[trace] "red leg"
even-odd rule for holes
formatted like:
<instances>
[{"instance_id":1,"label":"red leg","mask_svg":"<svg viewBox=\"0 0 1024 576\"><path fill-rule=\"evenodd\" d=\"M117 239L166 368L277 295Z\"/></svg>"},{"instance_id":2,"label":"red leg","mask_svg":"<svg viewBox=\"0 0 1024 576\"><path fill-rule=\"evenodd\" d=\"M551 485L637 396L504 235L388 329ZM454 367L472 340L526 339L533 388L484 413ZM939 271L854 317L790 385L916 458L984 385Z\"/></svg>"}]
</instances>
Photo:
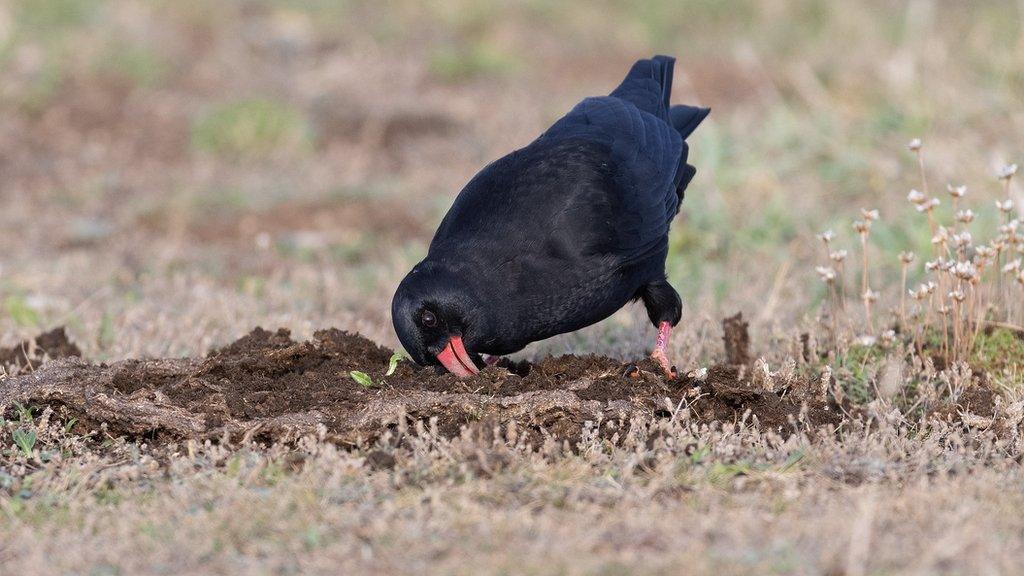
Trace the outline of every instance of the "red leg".
<instances>
[{"instance_id":1,"label":"red leg","mask_svg":"<svg viewBox=\"0 0 1024 576\"><path fill-rule=\"evenodd\" d=\"M664 321L659 324L658 329L658 334L655 349L650 356L659 364L667 378L672 379L676 377L676 373L670 363L668 359L666 351L670 336L672 327L670 322Z\"/></svg>"}]
</instances>

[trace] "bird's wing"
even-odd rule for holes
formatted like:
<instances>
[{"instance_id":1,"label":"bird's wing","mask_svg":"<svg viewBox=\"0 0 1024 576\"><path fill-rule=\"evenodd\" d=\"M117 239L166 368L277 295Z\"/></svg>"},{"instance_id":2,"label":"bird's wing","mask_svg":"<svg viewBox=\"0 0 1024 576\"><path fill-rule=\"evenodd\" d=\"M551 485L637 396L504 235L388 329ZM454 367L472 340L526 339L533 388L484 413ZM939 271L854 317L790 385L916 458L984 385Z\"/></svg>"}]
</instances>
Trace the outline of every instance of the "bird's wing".
<instances>
[{"instance_id":1,"label":"bird's wing","mask_svg":"<svg viewBox=\"0 0 1024 576\"><path fill-rule=\"evenodd\" d=\"M470 247L479 253L495 253L491 258L505 259L543 252L556 259L592 262L591 257L623 264L642 258L662 246L679 201L675 186L683 149L682 137L670 124L617 97L607 96L585 99L529 146L498 160L481 171L460 194L439 227L431 245L431 253L460 252Z\"/></svg>"},{"instance_id":2,"label":"bird's wing","mask_svg":"<svg viewBox=\"0 0 1024 576\"><path fill-rule=\"evenodd\" d=\"M596 142L607 148L609 157L602 160L609 163L612 185L607 192L616 215L612 224L617 251L630 259L644 255L665 238L671 221L677 212L680 198L676 191L677 175L686 162L683 158L683 140L678 131L664 120L639 108L633 103L614 96L585 99L541 137L563 140L581 139Z\"/></svg>"}]
</instances>

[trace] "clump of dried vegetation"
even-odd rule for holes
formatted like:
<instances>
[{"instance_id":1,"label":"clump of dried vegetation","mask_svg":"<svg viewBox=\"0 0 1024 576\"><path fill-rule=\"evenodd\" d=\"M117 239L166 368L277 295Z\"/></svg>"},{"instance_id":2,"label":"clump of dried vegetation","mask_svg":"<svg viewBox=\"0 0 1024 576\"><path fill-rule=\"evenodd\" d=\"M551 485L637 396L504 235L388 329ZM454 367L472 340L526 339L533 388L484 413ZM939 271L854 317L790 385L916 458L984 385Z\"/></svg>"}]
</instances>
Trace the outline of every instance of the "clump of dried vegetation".
<instances>
[{"instance_id":1,"label":"clump of dried vegetation","mask_svg":"<svg viewBox=\"0 0 1024 576\"><path fill-rule=\"evenodd\" d=\"M878 209L861 209L861 218L851 223L858 240L861 313L852 312L847 305L848 287L843 268L849 252L837 247L832 229L817 235L824 246L827 260L815 270L830 294L818 317L824 328L823 341L830 371L836 363L853 369L852 385L871 384L872 390L857 390L860 399L899 392L905 408L927 408L938 393L957 403L965 389L981 387L1008 395L1014 410L1018 410L1020 369L1024 362L1024 271L1024 232L1011 195L1011 182L1018 169L1017 164L1004 165L995 176L1000 185L987 198L999 213L993 229L980 230L974 225L977 215L967 203L968 186L947 184L950 212L944 217L937 212L943 203L929 188L922 140L914 139L907 147L915 155L920 177L920 189L912 189L906 198L916 212L927 219L931 248L928 258L915 269L916 253L909 251L880 255L899 263L898 298L890 298L888 311L876 308L881 294L871 284L871 230L880 217ZM880 377L864 379L864 371L873 367L881 373ZM916 287L907 286L910 278L919 278ZM938 390L930 383L945 382Z\"/></svg>"}]
</instances>

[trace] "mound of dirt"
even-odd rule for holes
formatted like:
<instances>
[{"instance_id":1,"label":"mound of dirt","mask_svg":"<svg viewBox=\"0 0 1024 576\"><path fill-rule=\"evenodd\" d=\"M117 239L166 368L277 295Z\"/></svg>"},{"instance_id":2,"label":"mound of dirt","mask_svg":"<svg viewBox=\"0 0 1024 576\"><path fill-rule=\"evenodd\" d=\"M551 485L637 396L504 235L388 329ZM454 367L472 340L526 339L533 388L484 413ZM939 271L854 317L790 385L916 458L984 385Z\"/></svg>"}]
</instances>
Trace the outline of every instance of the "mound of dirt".
<instances>
[{"instance_id":1,"label":"mound of dirt","mask_svg":"<svg viewBox=\"0 0 1024 576\"><path fill-rule=\"evenodd\" d=\"M28 340L24 341L9 348L0 348L0 366L21 371L33 370L39 366L47 359L57 359L81 356L81 350L68 338L64 327L59 327Z\"/></svg>"},{"instance_id":2,"label":"mound of dirt","mask_svg":"<svg viewBox=\"0 0 1024 576\"><path fill-rule=\"evenodd\" d=\"M312 340L296 343L285 329L272 332L259 328L202 359L127 360L104 366L72 358L48 363L31 374L0 382L0 411L17 403L51 406L75 419L83 432L105 425L107 434L125 434L158 442L186 439L252 439L287 442L325 426L330 439L343 444L370 442L403 420L430 420L441 435L456 436L463 427L478 422L516 426L538 440L548 437L571 440L578 437L585 422L620 422L634 418L674 418L685 407L692 418L733 422L747 415L750 422L786 433L799 423L813 426L838 423L838 415L813 394L814 383L800 383L772 393L752 383L746 365L713 366L700 380L690 375L666 381L652 361L628 364L596 356L555 356L531 365L523 363L489 367L467 380L402 361L391 375L386 374L392 352L356 334L333 329L317 332ZM358 383L351 372L365 372L373 384ZM745 350L732 349L731 358L748 358ZM746 346L742 335L732 339Z\"/></svg>"}]
</instances>

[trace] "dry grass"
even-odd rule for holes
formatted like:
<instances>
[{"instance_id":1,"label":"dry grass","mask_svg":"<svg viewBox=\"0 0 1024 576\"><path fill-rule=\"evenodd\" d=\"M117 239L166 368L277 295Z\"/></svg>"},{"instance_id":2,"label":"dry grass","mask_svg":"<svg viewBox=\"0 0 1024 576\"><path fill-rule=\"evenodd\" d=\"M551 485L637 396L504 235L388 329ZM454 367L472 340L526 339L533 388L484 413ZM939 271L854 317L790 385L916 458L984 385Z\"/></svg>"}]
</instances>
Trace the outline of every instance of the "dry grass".
<instances>
[{"instance_id":1,"label":"dry grass","mask_svg":"<svg viewBox=\"0 0 1024 576\"><path fill-rule=\"evenodd\" d=\"M705 429L685 418L651 441L647 423L619 446L588 439L572 453L553 446L535 452L470 437L447 442L424 433L347 453L313 438L293 447L189 446L159 453L123 439L76 437L46 418L9 413L0 433L0 566L24 574L371 572L594 574L645 573L1002 573L1015 571L1022 557L1019 424L1024 353L1012 331L978 332L978 319L1019 326L1024 308L1007 266L1019 239L963 287L924 272L937 256L966 263L1009 222L993 200L1024 205L1019 178L999 181L996 171L1023 158L1024 7L1010 3L791 0L567 3L374 2L0 0L0 346L63 323L93 360L200 354L257 326L290 326L300 339L325 326L345 326L394 347L387 305L397 280L425 251L430 232L461 185L484 163L528 141L577 99L612 87L632 59L658 51L679 55L675 100L711 105L715 112L693 139L692 161L699 169L672 237L671 275L687 305L671 352L681 369L698 369L718 354L718 320L740 308L747 314L767 383L801 353L801 332L823 358L805 369L834 374L828 391L859 409L835 435L801 429L785 440L729 423ZM590 329L533 346L525 355L583 350L623 357L641 356L655 337L641 310L634 308ZM924 406L981 388L998 391L994 416L965 414L956 425L924 417ZM940 299L962 289L959 327L938 330ZM927 348L971 363L976 372L929 367ZM917 215L906 205L911 188L943 203ZM937 285L925 298L901 297L930 279ZM954 209L946 183L971 190ZM967 229L974 236L961 252L951 238ZM836 230L825 255L816 233ZM871 221L863 242L850 220ZM818 282L815 267L833 268L830 282ZM908 152L906 142L919 136L925 148ZM974 220L957 222L956 213L971 208ZM877 207L877 221L858 210Z\"/></svg>"},{"instance_id":2,"label":"dry grass","mask_svg":"<svg viewBox=\"0 0 1024 576\"><path fill-rule=\"evenodd\" d=\"M1011 572L1020 555L1020 498L1012 487L1022 479L1015 458L1020 443L985 431L914 422L879 414L870 429L856 424L838 436L806 430L784 438L742 426L698 426L685 413L673 424L636 424L619 446L584 438L574 454L552 443L537 452L469 435L450 441L434 437L427 428L400 436L404 447L343 451L310 437L291 449L183 445L174 453L154 455L144 447L117 441L101 448L40 425L45 445L64 448L48 466L25 462L30 474L15 464L11 496L0 503L7 529L1 554L12 569L78 572L85 565L98 572L133 573L336 572L469 574L718 573L780 573Z\"/></svg>"}]
</instances>

